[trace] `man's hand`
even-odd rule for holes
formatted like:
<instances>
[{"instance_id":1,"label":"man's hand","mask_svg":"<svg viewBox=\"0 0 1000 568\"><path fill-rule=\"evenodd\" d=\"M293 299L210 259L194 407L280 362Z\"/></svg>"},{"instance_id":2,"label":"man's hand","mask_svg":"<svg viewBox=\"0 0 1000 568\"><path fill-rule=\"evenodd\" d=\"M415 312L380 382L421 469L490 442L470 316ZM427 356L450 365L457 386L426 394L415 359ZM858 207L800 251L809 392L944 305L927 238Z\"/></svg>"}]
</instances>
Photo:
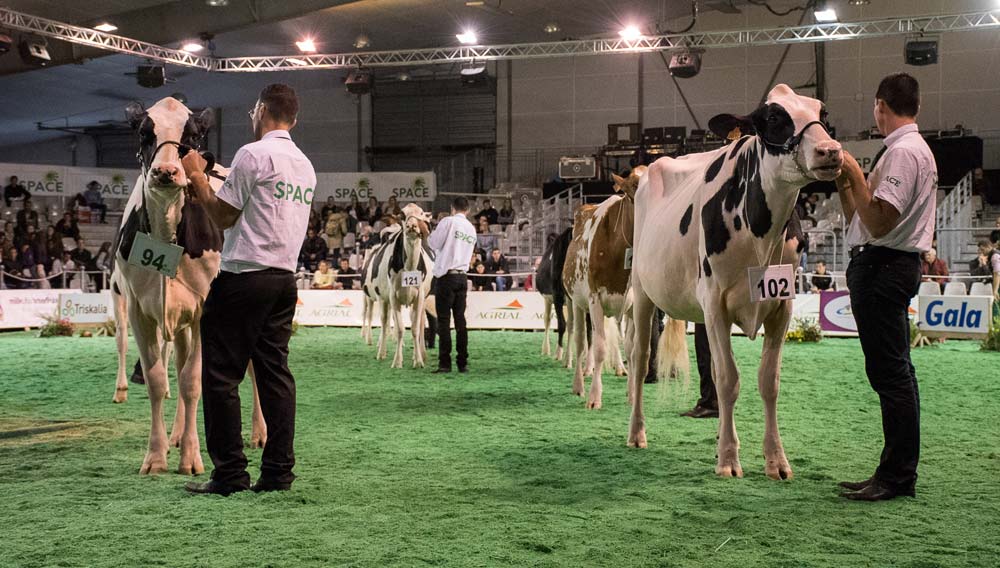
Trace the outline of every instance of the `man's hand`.
<instances>
[{"instance_id":1,"label":"man's hand","mask_svg":"<svg viewBox=\"0 0 1000 568\"><path fill-rule=\"evenodd\" d=\"M836 181L838 188L847 187L851 185L851 179L857 176L864 177L864 173L856 159L846 150L842 150L843 160L843 164L841 172Z\"/></svg>"},{"instance_id":2,"label":"man's hand","mask_svg":"<svg viewBox=\"0 0 1000 568\"><path fill-rule=\"evenodd\" d=\"M204 173L207 166L207 161L202 157L200 153L195 150L191 150L182 158L181 162L187 176L191 176L196 173Z\"/></svg>"}]
</instances>

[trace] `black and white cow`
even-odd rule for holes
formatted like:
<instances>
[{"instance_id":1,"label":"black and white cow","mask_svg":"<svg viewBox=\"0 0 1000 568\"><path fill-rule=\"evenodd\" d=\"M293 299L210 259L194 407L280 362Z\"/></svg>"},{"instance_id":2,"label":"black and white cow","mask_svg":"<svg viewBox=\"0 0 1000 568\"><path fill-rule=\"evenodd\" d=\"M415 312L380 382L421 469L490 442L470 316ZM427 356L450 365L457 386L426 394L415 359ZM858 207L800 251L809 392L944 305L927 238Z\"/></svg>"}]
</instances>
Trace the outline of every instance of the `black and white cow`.
<instances>
[{"instance_id":1,"label":"black and white cow","mask_svg":"<svg viewBox=\"0 0 1000 568\"><path fill-rule=\"evenodd\" d=\"M830 138L821 121L822 107L820 101L798 95L784 84L771 90L765 105L749 116L757 135L744 137L719 150L676 158L662 158L651 164L636 193L632 286L634 301L635 334L630 373L647 369L650 326L656 306L673 318L706 323L711 347L713 372L720 404L720 420L716 472L720 476L742 476L733 410L739 391L739 376L730 340L731 326L736 324L751 338L755 338L763 324L765 336L758 383L765 410L764 454L766 475L777 480L793 476L780 440L776 413L781 353L791 313L791 300L751 301L747 267L797 263L797 241L784 239L800 188L813 181L836 179L842 165L841 144ZM647 444L642 403L642 376L631 378L634 403L627 445L645 448Z\"/></svg>"},{"instance_id":2,"label":"black and white cow","mask_svg":"<svg viewBox=\"0 0 1000 568\"><path fill-rule=\"evenodd\" d=\"M563 355L563 342L566 329L566 322L564 309L565 301L565 290L562 284L562 267L565 263L566 251L572 238L572 228L568 228L557 236L544 252L535 274L535 289L542 295L544 303L544 330L543 343L541 352L543 356L552 355L550 339L551 316L555 312L557 327L557 348L553 358L560 360ZM558 260L558 272L554 271Z\"/></svg>"},{"instance_id":3,"label":"black and white cow","mask_svg":"<svg viewBox=\"0 0 1000 568\"><path fill-rule=\"evenodd\" d=\"M135 103L126 108L127 119L139 134L142 171L126 205L122 224L115 239L112 289L115 297L119 358L119 369L116 402L124 401L126 388L124 362L127 345L127 327L130 323L137 344L152 411L152 420L148 449L139 473L146 474L166 471L168 445L172 443L180 447L179 473L196 474L204 472L197 428L197 411L201 390L201 343L199 326L203 303L220 266L223 234L201 206L186 202L184 195L187 179L180 162L181 147L198 148L214 122L211 108L196 115L174 98L166 97L147 110ZM139 231L162 243L174 243L184 249L174 279L127 262ZM168 391L166 348L168 341L174 344L180 396L171 441L167 438L162 405ZM229 171L215 164L210 176L213 189L218 189ZM254 429L262 437L264 422L255 398Z\"/></svg>"},{"instance_id":4,"label":"black and white cow","mask_svg":"<svg viewBox=\"0 0 1000 568\"><path fill-rule=\"evenodd\" d=\"M394 225L382 232L382 242L366 260L362 272L362 286L365 297L365 318L367 322L368 342L371 336L371 314L377 301L381 308L381 329L376 358L386 359L391 315L397 343L391 368L402 368L404 328L402 318L402 307L410 307L411 329L414 343L413 368L421 368L425 365L427 347L424 339L426 318L425 307L430 291L433 268L433 257L426 244L429 233L429 215L415 204L411 203L403 208L404 219L402 225ZM402 280L403 273L419 273L419 285L407 287Z\"/></svg>"}]
</instances>

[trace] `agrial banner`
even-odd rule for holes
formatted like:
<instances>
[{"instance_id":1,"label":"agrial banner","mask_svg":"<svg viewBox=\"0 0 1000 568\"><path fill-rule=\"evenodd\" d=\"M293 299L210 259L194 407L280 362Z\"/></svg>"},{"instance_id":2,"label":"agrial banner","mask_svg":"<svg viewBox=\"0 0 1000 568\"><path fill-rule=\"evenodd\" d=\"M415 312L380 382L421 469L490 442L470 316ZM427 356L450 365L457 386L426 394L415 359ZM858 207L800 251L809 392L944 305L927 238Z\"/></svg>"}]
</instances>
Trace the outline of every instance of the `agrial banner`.
<instances>
[{"instance_id":1,"label":"agrial banner","mask_svg":"<svg viewBox=\"0 0 1000 568\"><path fill-rule=\"evenodd\" d=\"M103 168L85 168L79 167L0 163L0 185L7 185L11 176L18 176L18 182L22 185L34 196L71 197L84 192L91 181L97 181L101 186L102 195L106 199L128 199L139 174L138 170Z\"/></svg>"},{"instance_id":2,"label":"agrial banner","mask_svg":"<svg viewBox=\"0 0 1000 568\"><path fill-rule=\"evenodd\" d=\"M435 172L343 172L341 173L318 173L314 202L322 203L332 196L337 203L350 201L355 196L363 204L371 197L375 197L381 204L394 195L401 205L411 201L416 202L434 201L437 192Z\"/></svg>"}]
</instances>

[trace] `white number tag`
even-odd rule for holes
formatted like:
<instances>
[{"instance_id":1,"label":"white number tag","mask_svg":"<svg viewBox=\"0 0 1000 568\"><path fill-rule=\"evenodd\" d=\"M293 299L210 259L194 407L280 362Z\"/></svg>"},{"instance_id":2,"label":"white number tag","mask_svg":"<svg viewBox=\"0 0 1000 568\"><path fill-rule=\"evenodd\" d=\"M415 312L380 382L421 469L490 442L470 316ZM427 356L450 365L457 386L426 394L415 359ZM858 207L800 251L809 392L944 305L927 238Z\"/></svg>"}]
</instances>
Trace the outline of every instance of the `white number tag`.
<instances>
[{"instance_id":1,"label":"white number tag","mask_svg":"<svg viewBox=\"0 0 1000 568\"><path fill-rule=\"evenodd\" d=\"M403 287L419 287L422 281L422 275L420 271L405 271L401 273L401 282Z\"/></svg>"},{"instance_id":2,"label":"white number tag","mask_svg":"<svg viewBox=\"0 0 1000 568\"><path fill-rule=\"evenodd\" d=\"M137 231L127 263L163 274L171 278L176 277L177 267L184 249L177 245L162 242L151 238L148 234Z\"/></svg>"},{"instance_id":3,"label":"white number tag","mask_svg":"<svg viewBox=\"0 0 1000 568\"><path fill-rule=\"evenodd\" d=\"M754 303L763 301L793 299L795 295L794 267L790 264L756 267L748 267L748 273L751 299Z\"/></svg>"},{"instance_id":4,"label":"white number tag","mask_svg":"<svg viewBox=\"0 0 1000 568\"><path fill-rule=\"evenodd\" d=\"M633 248L630 247L625 249L624 264L624 269L629 271L632 267L633 253Z\"/></svg>"}]
</instances>

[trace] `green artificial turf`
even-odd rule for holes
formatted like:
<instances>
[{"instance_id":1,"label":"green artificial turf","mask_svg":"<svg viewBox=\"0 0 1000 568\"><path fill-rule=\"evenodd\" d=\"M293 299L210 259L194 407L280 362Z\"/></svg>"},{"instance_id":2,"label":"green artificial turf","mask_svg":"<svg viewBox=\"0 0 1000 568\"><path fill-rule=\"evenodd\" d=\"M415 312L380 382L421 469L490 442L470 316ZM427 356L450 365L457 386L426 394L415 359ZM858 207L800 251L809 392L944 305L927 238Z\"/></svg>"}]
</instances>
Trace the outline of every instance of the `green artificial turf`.
<instances>
[{"instance_id":1,"label":"green artificial turf","mask_svg":"<svg viewBox=\"0 0 1000 568\"><path fill-rule=\"evenodd\" d=\"M142 387L132 386L128 403L113 406L115 349L112 338L38 338L22 333L0 335L0 566L499 566L911 566L998 566L1000 552L1000 354L978 352L976 343L953 341L913 353L921 384L923 449L917 498L875 504L847 502L837 497L835 481L868 477L882 445L878 402L865 381L858 341L827 339L818 345L786 345L778 418L795 479L778 483L763 476L761 404L755 382L761 342L734 339L745 382L737 413L745 479L721 479L714 476L715 421L677 417L695 400L696 386L665 401L647 395L648 450L625 448L628 419L623 379L605 376L604 410L588 412L570 392L571 374L539 356L540 333L472 332L472 373L443 377L409 369L392 370L359 340L358 330L301 329L291 342L291 367L298 381L297 481L292 492L260 495L245 493L226 498L185 495L179 474L139 477L149 423L149 407ZM251 474L256 477L260 451L250 451ZM173 415L173 400L167 403L168 425ZM169 456L170 467L177 467L176 449Z\"/></svg>"}]
</instances>

